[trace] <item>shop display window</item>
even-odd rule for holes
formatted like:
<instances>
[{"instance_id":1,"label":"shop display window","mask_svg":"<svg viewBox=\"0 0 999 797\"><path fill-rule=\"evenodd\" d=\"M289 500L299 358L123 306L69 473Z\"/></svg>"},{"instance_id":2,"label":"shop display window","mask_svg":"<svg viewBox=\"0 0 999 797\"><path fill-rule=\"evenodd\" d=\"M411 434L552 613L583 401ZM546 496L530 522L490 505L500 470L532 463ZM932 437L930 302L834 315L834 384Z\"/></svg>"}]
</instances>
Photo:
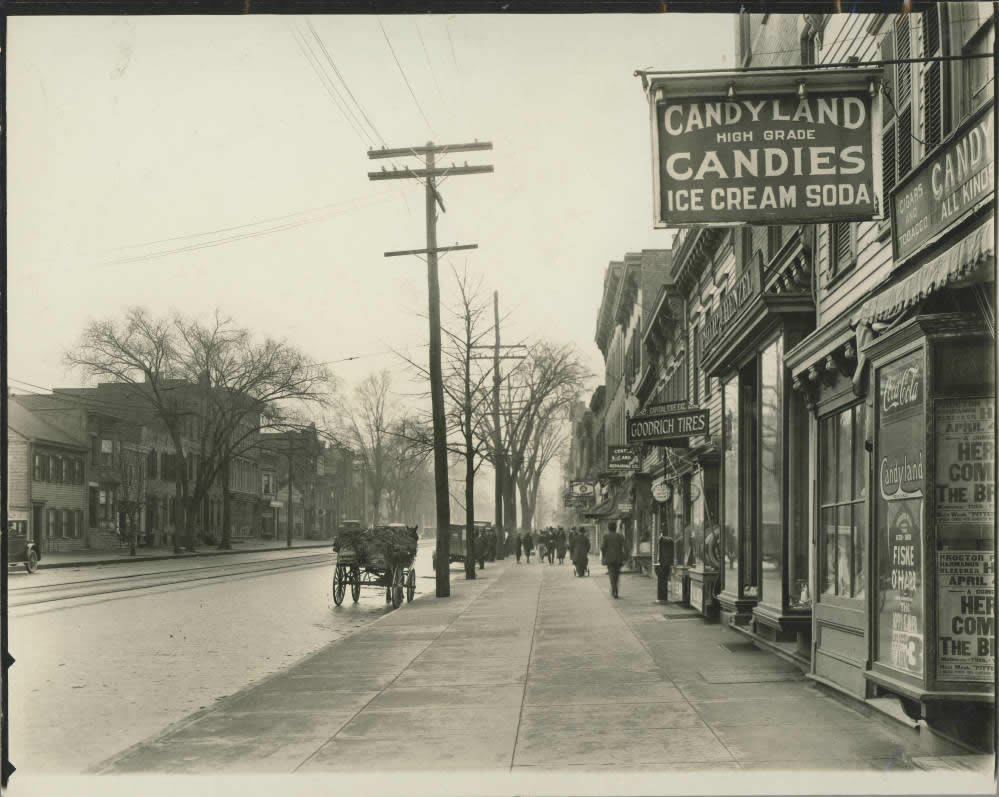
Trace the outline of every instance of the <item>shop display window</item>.
<instances>
[{"instance_id":1,"label":"shop display window","mask_svg":"<svg viewBox=\"0 0 999 797\"><path fill-rule=\"evenodd\" d=\"M723 522L721 538L722 578L722 588L734 592L738 592L738 534L739 502L739 383L738 376L734 376L723 385L723 428L722 432L723 462Z\"/></svg>"},{"instance_id":2,"label":"shop display window","mask_svg":"<svg viewBox=\"0 0 999 797\"><path fill-rule=\"evenodd\" d=\"M809 583L810 564L809 551L809 498L810 490L808 469L807 465L810 451L808 434L809 412L801 392L791 391L788 397L789 417L788 429L790 465L789 469L788 510L788 608L799 610L809 609L812 602Z\"/></svg>"},{"instance_id":3,"label":"shop display window","mask_svg":"<svg viewBox=\"0 0 999 797\"><path fill-rule=\"evenodd\" d=\"M783 362L782 341L779 337L762 353L760 380L760 431L759 442L760 464L759 476L761 537L761 601L781 609L783 592L783 411Z\"/></svg>"},{"instance_id":4,"label":"shop display window","mask_svg":"<svg viewBox=\"0 0 999 797\"><path fill-rule=\"evenodd\" d=\"M821 419L819 423L819 545L820 551L819 586L822 596L855 599L862 599L865 592L866 576L864 570L866 558L868 474L867 453L864 445L866 438L866 407L862 404L857 404L847 409Z\"/></svg>"}]
</instances>

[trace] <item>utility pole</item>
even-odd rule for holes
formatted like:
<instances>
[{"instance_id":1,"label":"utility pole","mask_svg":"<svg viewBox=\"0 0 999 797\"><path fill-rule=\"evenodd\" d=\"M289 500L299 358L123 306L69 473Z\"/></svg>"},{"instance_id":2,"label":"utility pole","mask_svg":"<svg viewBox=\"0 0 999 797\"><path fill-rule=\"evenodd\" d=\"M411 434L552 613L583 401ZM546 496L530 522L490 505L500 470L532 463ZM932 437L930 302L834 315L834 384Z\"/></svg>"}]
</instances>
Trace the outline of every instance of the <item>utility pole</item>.
<instances>
[{"instance_id":1,"label":"utility pole","mask_svg":"<svg viewBox=\"0 0 999 797\"><path fill-rule=\"evenodd\" d=\"M293 481L294 459L294 442L291 436L295 432L289 432L288 447L288 508L287 531L286 536L288 549L292 547L293 527L294 520L293 503Z\"/></svg>"},{"instance_id":2,"label":"utility pole","mask_svg":"<svg viewBox=\"0 0 999 797\"><path fill-rule=\"evenodd\" d=\"M450 497L448 479L446 428L441 359L440 305L438 267L438 254L442 251L476 248L476 244L438 248L436 232L436 205L446 212L442 197L435 186L437 177L489 173L493 171L493 166L464 166L441 168L436 167L436 155L454 152L492 150L492 144L487 142L441 146L429 141L425 147L394 149L368 150L370 159L422 156L426 159L425 169L395 169L368 173L370 180L405 179L425 179L427 246L425 250L409 250L385 253L385 257L406 254L427 254L430 329L429 366L434 434L434 461L437 531L436 548L437 554L436 597L450 596L449 564L450 558Z\"/></svg>"},{"instance_id":3,"label":"utility pole","mask_svg":"<svg viewBox=\"0 0 999 797\"><path fill-rule=\"evenodd\" d=\"M497 534L497 558L504 559L505 545L505 534L503 514L503 484L505 463L503 457L503 446L500 425L500 387L501 383L500 366L500 324L498 306L498 291L494 291L494 335L495 339L494 356L493 395L494 459L495 481L495 526Z\"/></svg>"}]
</instances>

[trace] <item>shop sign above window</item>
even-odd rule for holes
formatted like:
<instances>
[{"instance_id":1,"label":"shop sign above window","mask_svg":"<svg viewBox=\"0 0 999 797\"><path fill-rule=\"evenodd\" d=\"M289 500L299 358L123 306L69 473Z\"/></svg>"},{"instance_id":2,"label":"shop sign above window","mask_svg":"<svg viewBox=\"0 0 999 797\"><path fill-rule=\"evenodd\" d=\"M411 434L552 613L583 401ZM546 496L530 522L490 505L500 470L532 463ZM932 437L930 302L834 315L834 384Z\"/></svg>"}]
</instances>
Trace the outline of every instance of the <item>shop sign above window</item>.
<instances>
[{"instance_id":1,"label":"shop sign above window","mask_svg":"<svg viewBox=\"0 0 999 797\"><path fill-rule=\"evenodd\" d=\"M990 198L994 191L993 167L994 159L994 107L990 104L943 144L906 180L891 193L894 256L897 261L903 261L920 250L925 244L950 229L980 204Z\"/></svg>"},{"instance_id":2,"label":"shop sign above window","mask_svg":"<svg viewBox=\"0 0 999 797\"><path fill-rule=\"evenodd\" d=\"M724 295L717 309L708 316L700 330L699 350L702 356L707 355L724 330L735 326L734 322L757 296L761 294L763 263L759 251L747 266L730 291Z\"/></svg>"},{"instance_id":3,"label":"shop sign above window","mask_svg":"<svg viewBox=\"0 0 999 797\"><path fill-rule=\"evenodd\" d=\"M872 220L883 205L876 196L872 116L881 72L856 69L773 72L655 75L649 89L653 126L656 226L700 226L724 224L785 224Z\"/></svg>"},{"instance_id":4,"label":"shop sign above window","mask_svg":"<svg viewBox=\"0 0 999 797\"><path fill-rule=\"evenodd\" d=\"M661 444L686 443L687 439L692 436L708 434L709 410L695 408L663 413L642 415L628 418L626 428L628 444L642 443Z\"/></svg>"},{"instance_id":5,"label":"shop sign above window","mask_svg":"<svg viewBox=\"0 0 999 797\"><path fill-rule=\"evenodd\" d=\"M612 445L608 447L608 470L614 472L625 472L638 471L640 468L640 459L637 451L629 446Z\"/></svg>"}]
</instances>

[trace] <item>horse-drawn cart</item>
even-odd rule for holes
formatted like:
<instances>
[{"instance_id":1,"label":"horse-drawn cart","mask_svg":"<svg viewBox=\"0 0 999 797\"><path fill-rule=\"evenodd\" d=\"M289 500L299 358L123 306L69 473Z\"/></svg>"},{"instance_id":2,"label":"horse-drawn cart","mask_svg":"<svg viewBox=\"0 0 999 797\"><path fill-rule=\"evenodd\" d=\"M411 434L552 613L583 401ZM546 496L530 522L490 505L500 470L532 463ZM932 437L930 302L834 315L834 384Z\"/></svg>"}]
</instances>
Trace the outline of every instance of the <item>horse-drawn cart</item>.
<instances>
[{"instance_id":1,"label":"horse-drawn cart","mask_svg":"<svg viewBox=\"0 0 999 797\"><path fill-rule=\"evenodd\" d=\"M354 602L358 602L361 587L385 588L386 602L391 602L394 609L400 607L404 593L407 601L411 602L415 596L416 574L413 565L417 547L416 527L406 527L400 523L369 529L352 529L342 532L333 547L338 553L333 575L333 601L338 606L342 604L348 585Z\"/></svg>"}]
</instances>

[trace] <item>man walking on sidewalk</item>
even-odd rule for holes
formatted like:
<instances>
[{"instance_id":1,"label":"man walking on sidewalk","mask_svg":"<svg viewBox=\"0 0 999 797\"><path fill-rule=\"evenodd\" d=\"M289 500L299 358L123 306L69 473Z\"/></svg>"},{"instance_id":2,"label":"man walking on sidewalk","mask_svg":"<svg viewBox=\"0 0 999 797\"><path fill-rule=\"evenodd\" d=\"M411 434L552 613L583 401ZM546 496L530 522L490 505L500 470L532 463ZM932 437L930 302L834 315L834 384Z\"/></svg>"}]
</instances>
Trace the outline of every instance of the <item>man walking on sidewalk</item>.
<instances>
[{"instance_id":1,"label":"man walking on sidewalk","mask_svg":"<svg viewBox=\"0 0 999 797\"><path fill-rule=\"evenodd\" d=\"M609 521L608 526L608 533L604 536L601 547L602 560L607 568L610 581L612 598L619 598L618 589L620 571L626 557L626 545L624 537L616 531L617 525L616 521Z\"/></svg>"},{"instance_id":2,"label":"man walking on sidewalk","mask_svg":"<svg viewBox=\"0 0 999 797\"><path fill-rule=\"evenodd\" d=\"M517 563L520 563L523 547L523 542L522 538L520 534L515 534L515 549L516 559Z\"/></svg>"}]
</instances>

